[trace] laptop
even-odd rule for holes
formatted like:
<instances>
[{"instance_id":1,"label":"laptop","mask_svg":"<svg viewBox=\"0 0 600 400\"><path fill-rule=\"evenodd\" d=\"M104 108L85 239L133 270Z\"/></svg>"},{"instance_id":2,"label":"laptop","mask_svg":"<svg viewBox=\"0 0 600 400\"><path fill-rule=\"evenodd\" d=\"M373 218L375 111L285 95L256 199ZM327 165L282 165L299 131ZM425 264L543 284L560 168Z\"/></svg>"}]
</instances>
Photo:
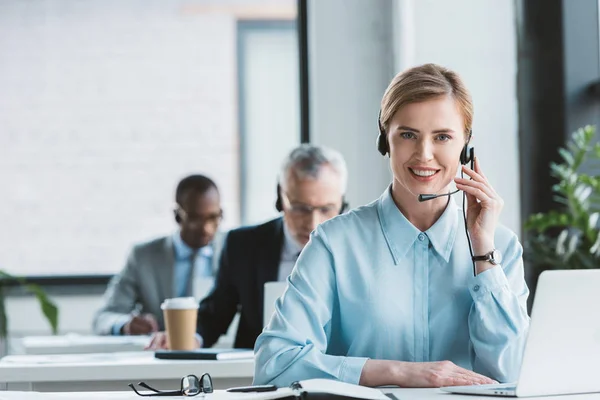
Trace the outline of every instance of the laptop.
<instances>
[{"instance_id":1,"label":"laptop","mask_svg":"<svg viewBox=\"0 0 600 400\"><path fill-rule=\"evenodd\" d=\"M442 387L443 391L460 394L514 397L546 396L600 392L600 380L598 376L598 366L600 359L600 270L558 270L544 272L540 275L534 300L530 326L518 381L516 384L486 385Z\"/></svg>"},{"instance_id":2,"label":"laptop","mask_svg":"<svg viewBox=\"0 0 600 400\"><path fill-rule=\"evenodd\" d=\"M263 315L263 326L267 326L272 316L275 311L275 304L277 300L284 292L287 286L287 282L273 281L275 282L266 282L264 285Z\"/></svg>"}]
</instances>

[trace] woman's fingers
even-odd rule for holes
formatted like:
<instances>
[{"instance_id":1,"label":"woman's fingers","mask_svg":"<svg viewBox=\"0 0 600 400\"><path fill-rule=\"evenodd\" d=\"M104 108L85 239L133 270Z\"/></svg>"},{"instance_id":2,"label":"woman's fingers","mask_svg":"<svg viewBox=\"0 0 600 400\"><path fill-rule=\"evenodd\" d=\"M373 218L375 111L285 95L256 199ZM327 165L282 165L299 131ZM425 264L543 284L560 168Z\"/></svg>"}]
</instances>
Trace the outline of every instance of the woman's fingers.
<instances>
[{"instance_id":1,"label":"woman's fingers","mask_svg":"<svg viewBox=\"0 0 600 400\"><path fill-rule=\"evenodd\" d=\"M456 184L457 189L458 189L474 196L481 202L492 202L494 194L489 193L489 189L486 188L479 183L477 187L473 184L469 184L461 182L457 179Z\"/></svg>"}]
</instances>

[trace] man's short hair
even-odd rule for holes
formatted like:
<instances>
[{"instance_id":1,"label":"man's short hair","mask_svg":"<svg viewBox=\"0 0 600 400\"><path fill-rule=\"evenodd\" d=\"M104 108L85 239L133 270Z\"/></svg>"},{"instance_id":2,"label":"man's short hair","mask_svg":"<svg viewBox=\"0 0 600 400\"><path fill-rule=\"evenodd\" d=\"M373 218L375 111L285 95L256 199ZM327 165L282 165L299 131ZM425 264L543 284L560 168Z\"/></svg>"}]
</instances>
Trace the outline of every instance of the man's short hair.
<instances>
[{"instance_id":1,"label":"man's short hair","mask_svg":"<svg viewBox=\"0 0 600 400\"><path fill-rule=\"evenodd\" d=\"M279 176L279 185L285 189L286 185L286 181L290 173L294 173L297 178L304 179L309 178L314 179L318 178L322 167L329 166L340 175L341 182L342 194L346 194L347 182L347 167L343 156L337 151L327 147L308 144L302 144L291 151L284 161Z\"/></svg>"},{"instance_id":2,"label":"man's short hair","mask_svg":"<svg viewBox=\"0 0 600 400\"><path fill-rule=\"evenodd\" d=\"M191 193L202 195L204 194L212 188L218 191L218 189L214 181L207 177L199 174L194 174L196 175L191 175L184 178L178 183L176 190L176 201L180 206L186 196Z\"/></svg>"}]
</instances>

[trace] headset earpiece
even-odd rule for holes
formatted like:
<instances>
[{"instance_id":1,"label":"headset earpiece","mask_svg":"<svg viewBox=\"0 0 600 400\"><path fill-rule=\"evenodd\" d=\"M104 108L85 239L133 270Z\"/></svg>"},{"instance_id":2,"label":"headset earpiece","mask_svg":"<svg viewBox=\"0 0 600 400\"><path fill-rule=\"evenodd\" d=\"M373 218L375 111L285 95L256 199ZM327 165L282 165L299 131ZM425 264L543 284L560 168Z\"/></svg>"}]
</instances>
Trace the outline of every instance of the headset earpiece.
<instances>
[{"instance_id":1,"label":"headset earpiece","mask_svg":"<svg viewBox=\"0 0 600 400\"><path fill-rule=\"evenodd\" d=\"M461 151L460 157L460 161L462 165L467 165L465 164L471 163L471 167L473 167L474 160L475 156L473 147L469 145L471 139L472 133L472 129L470 132L469 130L468 138L466 143Z\"/></svg>"},{"instance_id":2,"label":"headset earpiece","mask_svg":"<svg viewBox=\"0 0 600 400\"><path fill-rule=\"evenodd\" d=\"M340 209L339 214L342 214L347 211L349 207L349 203L344 200L346 199L343 199L341 208Z\"/></svg>"},{"instance_id":3,"label":"headset earpiece","mask_svg":"<svg viewBox=\"0 0 600 400\"><path fill-rule=\"evenodd\" d=\"M381 116L381 111L380 109L378 116L378 121L377 119L379 134L376 141L377 148L380 153L384 156L389 152L389 148L387 140L387 136L385 130L384 130L380 120Z\"/></svg>"},{"instance_id":4,"label":"headset earpiece","mask_svg":"<svg viewBox=\"0 0 600 400\"><path fill-rule=\"evenodd\" d=\"M460 161L462 165L465 165L473 161L474 161L474 149L473 147L466 144L463 148L460 155Z\"/></svg>"},{"instance_id":5,"label":"headset earpiece","mask_svg":"<svg viewBox=\"0 0 600 400\"><path fill-rule=\"evenodd\" d=\"M276 200L275 207L278 212L282 212L283 211L283 207L281 195L281 188L279 184L277 184L277 196Z\"/></svg>"}]
</instances>

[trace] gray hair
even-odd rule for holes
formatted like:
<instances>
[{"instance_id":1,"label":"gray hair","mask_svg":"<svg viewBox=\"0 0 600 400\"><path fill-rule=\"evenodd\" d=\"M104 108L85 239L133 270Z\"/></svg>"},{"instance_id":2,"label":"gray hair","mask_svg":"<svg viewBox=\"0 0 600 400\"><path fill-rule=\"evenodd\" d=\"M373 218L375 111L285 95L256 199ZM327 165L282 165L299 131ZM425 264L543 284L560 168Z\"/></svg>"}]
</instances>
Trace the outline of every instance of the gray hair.
<instances>
[{"instance_id":1,"label":"gray hair","mask_svg":"<svg viewBox=\"0 0 600 400\"><path fill-rule=\"evenodd\" d=\"M302 144L291 151L284 161L279 176L279 184L284 189L286 185L286 179L292 171L300 179L318 179L322 167L329 166L340 176L341 182L342 194L346 194L347 184L347 176L348 176L346 163L342 155L337 151L327 147L308 144Z\"/></svg>"}]
</instances>

